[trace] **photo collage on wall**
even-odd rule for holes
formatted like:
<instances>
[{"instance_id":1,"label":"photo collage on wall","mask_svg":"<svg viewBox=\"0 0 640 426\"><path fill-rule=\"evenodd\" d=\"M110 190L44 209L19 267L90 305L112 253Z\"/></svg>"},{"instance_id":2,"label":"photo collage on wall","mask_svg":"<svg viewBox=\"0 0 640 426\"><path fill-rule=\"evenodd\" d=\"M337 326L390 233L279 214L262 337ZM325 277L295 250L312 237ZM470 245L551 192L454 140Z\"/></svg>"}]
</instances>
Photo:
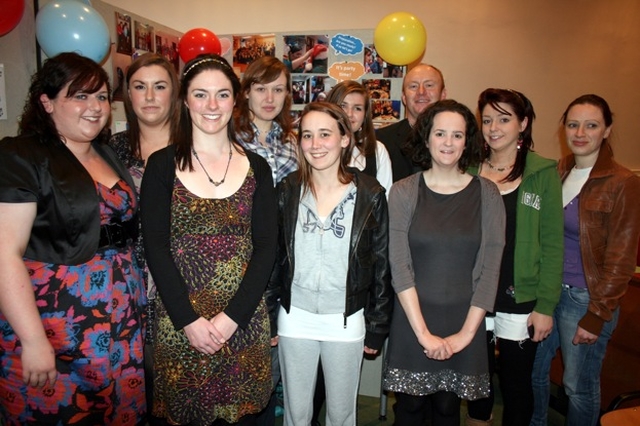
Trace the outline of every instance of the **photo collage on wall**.
<instances>
[{"instance_id":1,"label":"photo collage on wall","mask_svg":"<svg viewBox=\"0 0 640 426\"><path fill-rule=\"evenodd\" d=\"M388 64L377 53L373 44L373 30L357 30L349 33L319 34L288 34L280 33L256 35L252 34L242 35L219 36L222 46L232 46L227 52L223 47L223 55L232 65L240 77L250 62L262 56L277 56L290 68L292 83L292 114L296 119L307 103L325 100L327 94L336 83L345 80L358 80L368 89L371 100L374 123L375 127L382 127L402 119L403 107L401 100L402 81L407 67Z\"/></svg>"},{"instance_id":2,"label":"photo collage on wall","mask_svg":"<svg viewBox=\"0 0 640 426\"><path fill-rule=\"evenodd\" d=\"M125 75L129 66L138 56L150 52L154 52L168 59L174 66L177 73L180 65L178 51L179 36L166 32L156 31L151 24L137 20L133 20L128 14L115 11L115 28L116 40L115 47L112 51L112 58L114 82L113 101L123 101L123 95Z\"/></svg>"},{"instance_id":3,"label":"photo collage on wall","mask_svg":"<svg viewBox=\"0 0 640 426\"><path fill-rule=\"evenodd\" d=\"M336 83L345 80L355 80L361 82L369 91L375 127L381 127L403 118L404 108L401 101L403 79L407 67L388 64L377 52L373 43L373 30L354 30L329 33L316 32L307 34L294 33L246 34L218 35L221 46L221 55L230 62L239 77L253 60L263 56L275 56L282 60L291 70L292 116L297 117L307 103L324 100L327 94ZM175 66L177 72L182 64L179 57L179 36L154 29L153 25L141 19L134 19L128 14L116 11L115 16L116 41L112 57L114 82L114 100L121 100L126 72L133 59L147 52L155 52L165 57Z\"/></svg>"}]
</instances>

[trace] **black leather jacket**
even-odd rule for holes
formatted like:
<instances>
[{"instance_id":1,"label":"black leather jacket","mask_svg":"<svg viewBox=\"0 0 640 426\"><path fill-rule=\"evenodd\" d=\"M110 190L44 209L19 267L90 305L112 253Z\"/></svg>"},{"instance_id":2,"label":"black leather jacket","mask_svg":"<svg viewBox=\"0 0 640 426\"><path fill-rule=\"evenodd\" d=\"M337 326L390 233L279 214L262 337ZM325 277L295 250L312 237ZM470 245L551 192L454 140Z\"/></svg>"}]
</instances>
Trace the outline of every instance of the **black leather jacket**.
<instances>
[{"instance_id":1,"label":"black leather jacket","mask_svg":"<svg viewBox=\"0 0 640 426\"><path fill-rule=\"evenodd\" d=\"M348 316L364 308L366 330L365 345L372 349L380 349L388 332L393 306L393 292L390 282L390 270L388 262L388 216L387 205L384 189L375 179L355 169L349 169L354 173L357 192L350 245L347 278L345 321ZM291 302L291 286L294 273L294 238L301 192L296 171L281 181L277 188L278 204L279 240L277 260L266 294L267 302L271 316L272 336L277 334L276 316L279 306L278 301L289 313Z\"/></svg>"},{"instance_id":2,"label":"black leather jacket","mask_svg":"<svg viewBox=\"0 0 640 426\"><path fill-rule=\"evenodd\" d=\"M100 218L99 199L92 177L62 141L45 142L38 140L35 136L5 137L0 143L0 202L37 202L37 214L33 224L30 238L24 256L29 259L50 263L69 265L76 265L87 261L94 256L99 245L100 235ZM135 191L135 185L128 171L118 159L114 151L108 145L93 141L93 146L100 155L127 184ZM137 234L137 218L127 222L129 234L133 236Z\"/></svg>"}]
</instances>

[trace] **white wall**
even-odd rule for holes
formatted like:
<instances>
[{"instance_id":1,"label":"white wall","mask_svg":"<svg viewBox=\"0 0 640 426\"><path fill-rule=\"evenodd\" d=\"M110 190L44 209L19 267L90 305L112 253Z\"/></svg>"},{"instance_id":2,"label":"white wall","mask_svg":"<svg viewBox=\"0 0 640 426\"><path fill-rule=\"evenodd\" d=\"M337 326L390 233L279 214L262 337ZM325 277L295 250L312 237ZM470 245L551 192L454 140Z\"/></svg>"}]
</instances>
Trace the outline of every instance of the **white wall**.
<instances>
[{"instance_id":1,"label":"white wall","mask_svg":"<svg viewBox=\"0 0 640 426\"><path fill-rule=\"evenodd\" d=\"M615 135L612 140L618 161L630 167L640 170L640 151L635 140L640 130L639 121L636 117L636 101L640 87L640 56L637 51L640 44L640 2L633 0L602 1L598 0L534 0L524 1L502 0L392 0L325 0L320 3L295 0L243 0L239 1L193 0L180 2L165 0L104 0L106 2L185 32L192 28L205 27L219 34L262 33L292 31L314 32L325 29L373 29L382 18L392 12L405 11L415 14L424 24L428 33L427 49L424 60L443 69L450 97L465 103L473 109L479 93L487 87L513 88L522 91L532 100L539 116L534 128L536 147L541 154L557 159L562 153L557 136L559 118L567 104L577 96L589 92L599 94L608 100L615 114Z\"/></svg>"},{"instance_id":2,"label":"white wall","mask_svg":"<svg viewBox=\"0 0 640 426\"><path fill-rule=\"evenodd\" d=\"M527 1L501 0L392 0L325 0L321 3L296 0L245 0L235 1L205 0L104 0L105 2L183 32L196 27L205 27L219 34L261 33L294 31L309 32L343 29L374 29L383 16L396 11L407 11L416 15L424 24L428 33L427 49L424 60L440 67L445 75L449 96L474 107L478 94L487 87L517 88L531 98L538 115L533 134L537 150L544 155L557 159L562 154L557 135L559 118L567 104L577 96L589 92L600 94L608 100L615 114L614 147L617 159L633 169L640 170L640 150L635 139L640 132L640 120L636 119L637 95L640 90L640 24L640 3L636 0L618 0L606 2L599 0L531 0ZM0 136L15 134L17 120L28 89L29 75L35 71L35 47L33 7L31 0L25 0L27 6L21 24L10 33L0 38L0 62L5 64L10 120L0 122Z\"/></svg>"},{"instance_id":3,"label":"white wall","mask_svg":"<svg viewBox=\"0 0 640 426\"><path fill-rule=\"evenodd\" d=\"M0 38L0 63L4 64L7 108L7 120L0 120L0 138L16 134L18 128L17 121L21 114L30 83L30 77L36 70L35 51L35 32L33 2L26 0L25 9L21 21L15 29Z\"/></svg>"}]
</instances>

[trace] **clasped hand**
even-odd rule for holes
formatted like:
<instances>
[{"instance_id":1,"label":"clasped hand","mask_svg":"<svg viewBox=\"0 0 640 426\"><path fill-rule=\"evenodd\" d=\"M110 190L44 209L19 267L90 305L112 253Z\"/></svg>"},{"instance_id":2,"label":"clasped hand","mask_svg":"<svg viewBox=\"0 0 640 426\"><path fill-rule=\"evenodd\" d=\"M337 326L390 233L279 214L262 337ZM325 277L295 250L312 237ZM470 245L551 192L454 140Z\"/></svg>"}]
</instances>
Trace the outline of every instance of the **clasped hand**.
<instances>
[{"instance_id":1,"label":"clasped hand","mask_svg":"<svg viewBox=\"0 0 640 426\"><path fill-rule=\"evenodd\" d=\"M439 360L444 360L448 359L455 354L463 350L470 342L472 337L461 332L459 332L443 338L433 335L429 335L420 340L420 344L423 346L425 355L430 359Z\"/></svg>"},{"instance_id":2,"label":"clasped hand","mask_svg":"<svg viewBox=\"0 0 640 426\"><path fill-rule=\"evenodd\" d=\"M423 348L426 356L431 359L438 360L445 360L451 357L454 353L452 348L450 344L447 340L435 335L426 335L419 339L419 342Z\"/></svg>"},{"instance_id":3,"label":"clasped hand","mask_svg":"<svg viewBox=\"0 0 640 426\"><path fill-rule=\"evenodd\" d=\"M210 320L201 317L184 327L184 331L191 345L201 353L210 354L214 354L222 348L230 339L237 329L237 324L222 311Z\"/></svg>"}]
</instances>

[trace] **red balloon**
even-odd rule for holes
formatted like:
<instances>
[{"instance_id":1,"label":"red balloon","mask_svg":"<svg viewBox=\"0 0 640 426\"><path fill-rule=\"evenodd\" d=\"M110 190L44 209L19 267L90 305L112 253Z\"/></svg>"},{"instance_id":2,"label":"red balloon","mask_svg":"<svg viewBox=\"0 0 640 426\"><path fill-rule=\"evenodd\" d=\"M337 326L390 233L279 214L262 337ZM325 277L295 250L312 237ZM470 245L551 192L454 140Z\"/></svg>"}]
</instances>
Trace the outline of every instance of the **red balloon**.
<instances>
[{"instance_id":1,"label":"red balloon","mask_svg":"<svg viewBox=\"0 0 640 426\"><path fill-rule=\"evenodd\" d=\"M212 53L220 55L221 53L221 43L217 36L212 32L203 28L197 28L187 31L179 41L179 51L180 57L183 61L185 63L199 55Z\"/></svg>"},{"instance_id":2,"label":"red balloon","mask_svg":"<svg viewBox=\"0 0 640 426\"><path fill-rule=\"evenodd\" d=\"M0 0L0 10L3 10L0 14L0 36L3 36L15 28L21 20L25 6L24 0Z\"/></svg>"}]
</instances>

